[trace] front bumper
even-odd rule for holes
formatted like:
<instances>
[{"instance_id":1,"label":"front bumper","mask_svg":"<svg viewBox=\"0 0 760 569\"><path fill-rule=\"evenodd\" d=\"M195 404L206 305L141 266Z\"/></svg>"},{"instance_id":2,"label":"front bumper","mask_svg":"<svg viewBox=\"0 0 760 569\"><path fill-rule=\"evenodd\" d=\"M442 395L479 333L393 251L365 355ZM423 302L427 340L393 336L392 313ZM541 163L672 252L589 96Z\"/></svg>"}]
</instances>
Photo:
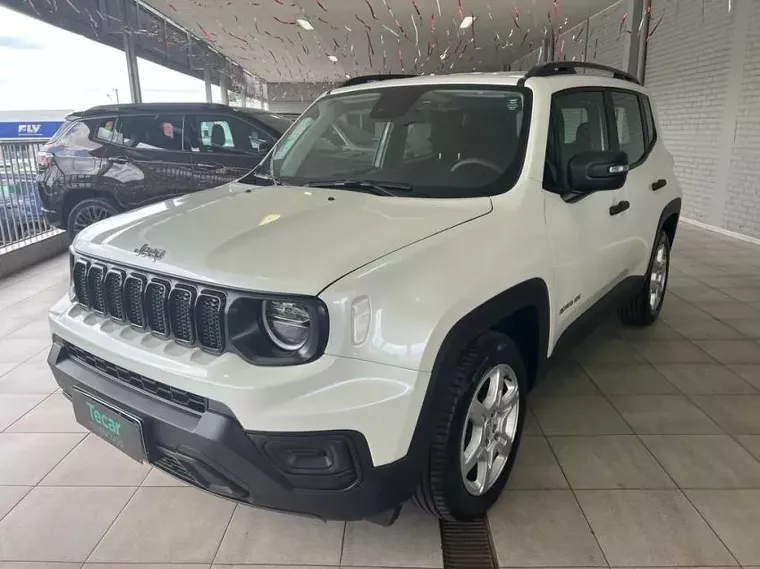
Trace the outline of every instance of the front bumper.
<instances>
[{"instance_id":1,"label":"front bumper","mask_svg":"<svg viewBox=\"0 0 760 569\"><path fill-rule=\"evenodd\" d=\"M420 461L410 455L389 464L374 466L366 439L361 433L349 430L302 432L246 432L229 408L219 402L203 399L203 406L181 405L169 400L162 383L151 393L135 386L134 377L130 380L118 375L116 367L85 360L77 348L57 338L50 352L48 361L58 384L69 397L77 390L129 414L141 422L147 461L159 468L212 493L256 506L328 519L349 520L370 519L388 511L397 511L398 506L412 495L419 479Z\"/></svg>"}]
</instances>

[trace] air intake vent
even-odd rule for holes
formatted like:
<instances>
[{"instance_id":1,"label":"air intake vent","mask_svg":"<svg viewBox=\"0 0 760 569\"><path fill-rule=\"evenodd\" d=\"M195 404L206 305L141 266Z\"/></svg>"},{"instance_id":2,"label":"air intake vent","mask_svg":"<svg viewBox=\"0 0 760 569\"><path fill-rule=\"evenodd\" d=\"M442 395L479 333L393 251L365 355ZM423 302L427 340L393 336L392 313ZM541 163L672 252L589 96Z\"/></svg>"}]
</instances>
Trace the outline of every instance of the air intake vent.
<instances>
[{"instance_id":1,"label":"air intake vent","mask_svg":"<svg viewBox=\"0 0 760 569\"><path fill-rule=\"evenodd\" d=\"M149 328L155 333L161 336L168 337L169 333L168 302L170 283L161 280L153 279L147 284L145 298L147 323Z\"/></svg>"},{"instance_id":2,"label":"air intake vent","mask_svg":"<svg viewBox=\"0 0 760 569\"><path fill-rule=\"evenodd\" d=\"M123 297L123 288L125 277L125 272L119 269L112 269L107 272L105 279L105 301L108 314L117 320L124 321L125 317Z\"/></svg>"},{"instance_id":3,"label":"air intake vent","mask_svg":"<svg viewBox=\"0 0 760 569\"><path fill-rule=\"evenodd\" d=\"M224 348L223 312L225 297L219 293L205 291L199 295L196 305L196 315L198 338L201 345L210 351L221 352Z\"/></svg>"},{"instance_id":4,"label":"air intake vent","mask_svg":"<svg viewBox=\"0 0 760 569\"><path fill-rule=\"evenodd\" d=\"M90 265L87 275L87 282L91 307L96 312L102 314L106 314L106 307L104 287L104 277L106 270L104 266L97 264Z\"/></svg>"},{"instance_id":5,"label":"air intake vent","mask_svg":"<svg viewBox=\"0 0 760 569\"><path fill-rule=\"evenodd\" d=\"M196 292L194 288L182 285L177 285L173 289L170 295L169 302L169 317L171 329L177 341L181 343L190 344L194 344L196 339L194 320L194 309L196 296Z\"/></svg>"},{"instance_id":6,"label":"air intake vent","mask_svg":"<svg viewBox=\"0 0 760 569\"><path fill-rule=\"evenodd\" d=\"M89 308L90 306L90 295L87 283L87 275L90 264L88 261L82 260L81 259L75 262L73 273L73 279L77 300L83 306Z\"/></svg>"},{"instance_id":7,"label":"air intake vent","mask_svg":"<svg viewBox=\"0 0 760 569\"><path fill-rule=\"evenodd\" d=\"M143 295L147 279L141 275L130 274L125 280L124 291L124 296L125 312L129 323L139 328L146 328L145 315Z\"/></svg>"}]
</instances>

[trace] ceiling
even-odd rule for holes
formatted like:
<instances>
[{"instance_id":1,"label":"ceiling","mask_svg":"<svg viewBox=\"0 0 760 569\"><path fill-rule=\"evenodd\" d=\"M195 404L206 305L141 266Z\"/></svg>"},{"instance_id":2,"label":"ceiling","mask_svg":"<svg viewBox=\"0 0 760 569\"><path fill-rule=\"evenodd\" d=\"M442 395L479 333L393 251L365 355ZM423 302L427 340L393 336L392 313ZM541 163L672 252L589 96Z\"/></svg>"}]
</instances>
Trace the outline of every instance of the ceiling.
<instances>
[{"instance_id":1,"label":"ceiling","mask_svg":"<svg viewBox=\"0 0 760 569\"><path fill-rule=\"evenodd\" d=\"M334 81L358 74L399 73L441 73L478 70L498 70L535 48L543 37L565 30L613 4L613 0L231 0L143 0L149 5L192 32L255 75L267 81ZM461 30L461 22L469 16L474 18L473 26ZM309 31L298 25L298 19L307 21L314 29Z\"/></svg>"}]
</instances>

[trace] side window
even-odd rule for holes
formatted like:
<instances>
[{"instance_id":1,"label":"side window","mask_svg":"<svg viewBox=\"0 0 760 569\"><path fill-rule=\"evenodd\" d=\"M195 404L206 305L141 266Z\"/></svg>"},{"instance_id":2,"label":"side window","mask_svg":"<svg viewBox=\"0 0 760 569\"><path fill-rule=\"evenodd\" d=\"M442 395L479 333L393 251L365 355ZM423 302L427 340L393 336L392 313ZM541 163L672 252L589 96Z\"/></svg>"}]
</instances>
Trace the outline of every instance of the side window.
<instances>
[{"instance_id":1,"label":"side window","mask_svg":"<svg viewBox=\"0 0 760 569\"><path fill-rule=\"evenodd\" d=\"M639 94L639 98L644 114L644 120L646 128L646 146L649 151L653 145L656 139L655 125L651 105L647 96Z\"/></svg>"},{"instance_id":2,"label":"side window","mask_svg":"<svg viewBox=\"0 0 760 569\"><path fill-rule=\"evenodd\" d=\"M252 124L233 117L221 116L200 116L188 117L188 131L189 147L193 152L210 153L245 154L258 154L264 144L270 144L274 142L273 138L263 130Z\"/></svg>"},{"instance_id":3,"label":"side window","mask_svg":"<svg viewBox=\"0 0 760 569\"><path fill-rule=\"evenodd\" d=\"M615 91L611 91L611 97L617 130L618 141L620 150L626 153L630 164L635 165L643 158L646 152L645 135L645 129L637 94Z\"/></svg>"},{"instance_id":4,"label":"side window","mask_svg":"<svg viewBox=\"0 0 760 569\"><path fill-rule=\"evenodd\" d=\"M582 152L608 150L609 146L605 109L604 96L601 91L571 91L556 93L552 99L552 108L550 118L550 130L547 149L544 186L552 188L568 189L567 176L568 164L573 157Z\"/></svg>"},{"instance_id":5,"label":"side window","mask_svg":"<svg viewBox=\"0 0 760 569\"><path fill-rule=\"evenodd\" d=\"M183 115L160 115L125 116L120 118L117 123L111 139L111 143L139 149L156 150L181 151L183 147Z\"/></svg>"},{"instance_id":6,"label":"side window","mask_svg":"<svg viewBox=\"0 0 760 569\"><path fill-rule=\"evenodd\" d=\"M102 141L108 142L112 142L116 120L114 117L108 117L110 118L98 119L98 120L95 126L95 138Z\"/></svg>"}]
</instances>

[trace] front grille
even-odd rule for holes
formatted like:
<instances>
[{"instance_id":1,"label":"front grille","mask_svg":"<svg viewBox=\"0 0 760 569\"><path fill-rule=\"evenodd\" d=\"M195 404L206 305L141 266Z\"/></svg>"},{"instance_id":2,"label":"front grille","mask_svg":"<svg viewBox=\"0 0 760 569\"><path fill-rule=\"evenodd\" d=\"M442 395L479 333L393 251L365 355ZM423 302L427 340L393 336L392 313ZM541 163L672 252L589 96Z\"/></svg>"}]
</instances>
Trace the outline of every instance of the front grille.
<instances>
[{"instance_id":1,"label":"front grille","mask_svg":"<svg viewBox=\"0 0 760 569\"><path fill-rule=\"evenodd\" d=\"M122 368L67 342L66 349L69 357L87 365L103 373L109 377L130 385L140 390L198 413L204 413L209 405L207 399L180 389L175 388Z\"/></svg>"},{"instance_id":2,"label":"front grille","mask_svg":"<svg viewBox=\"0 0 760 569\"><path fill-rule=\"evenodd\" d=\"M221 353L226 349L225 318L226 296L223 292L203 288L199 285L176 282L172 279L90 261L80 258L74 264L73 277L76 296L81 306L164 338L172 338L179 343L188 346L199 346L212 353Z\"/></svg>"}]
</instances>

